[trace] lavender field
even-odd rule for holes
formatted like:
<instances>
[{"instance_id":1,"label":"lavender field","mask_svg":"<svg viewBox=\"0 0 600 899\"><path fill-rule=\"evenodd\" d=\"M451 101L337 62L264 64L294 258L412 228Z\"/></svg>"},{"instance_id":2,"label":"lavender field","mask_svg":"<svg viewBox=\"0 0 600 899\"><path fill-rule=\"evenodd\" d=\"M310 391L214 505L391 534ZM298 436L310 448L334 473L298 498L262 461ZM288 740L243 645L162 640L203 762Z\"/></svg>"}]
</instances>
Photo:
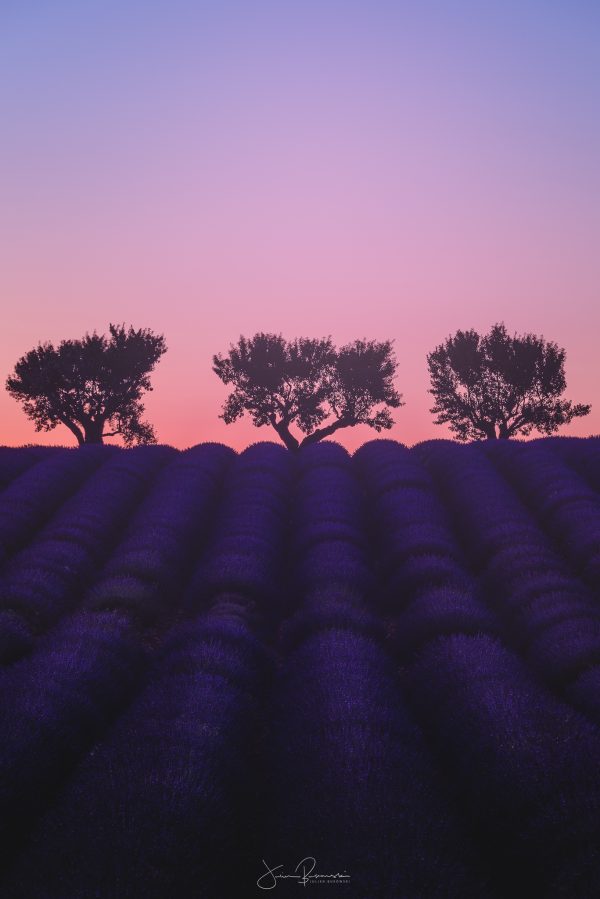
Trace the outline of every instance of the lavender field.
<instances>
[{"instance_id":1,"label":"lavender field","mask_svg":"<svg viewBox=\"0 0 600 899\"><path fill-rule=\"evenodd\" d=\"M548 438L524 442L498 440L464 446L438 439L408 448L395 441L376 438L351 454L334 442L316 443L293 454L274 442L256 443L240 454L221 444L205 443L183 452L164 446L0 449L0 896L12 899L222 899L252 896L342 896L370 899L593 897L600 895L600 438Z\"/></svg>"}]
</instances>

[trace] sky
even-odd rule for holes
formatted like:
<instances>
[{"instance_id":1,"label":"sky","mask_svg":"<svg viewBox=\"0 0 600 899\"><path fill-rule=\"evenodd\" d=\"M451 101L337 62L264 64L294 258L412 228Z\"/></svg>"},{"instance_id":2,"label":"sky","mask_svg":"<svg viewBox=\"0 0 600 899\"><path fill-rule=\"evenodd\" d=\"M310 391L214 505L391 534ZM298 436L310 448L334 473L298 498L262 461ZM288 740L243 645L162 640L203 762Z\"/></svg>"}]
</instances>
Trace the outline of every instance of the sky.
<instances>
[{"instance_id":1,"label":"sky","mask_svg":"<svg viewBox=\"0 0 600 899\"><path fill-rule=\"evenodd\" d=\"M561 431L573 435L600 434L600 50L600 4L593 0L270 0L1 0L0 9L0 374L3 384L19 357L39 343L107 331L111 321L164 333L168 350L155 370L145 407L160 442L182 447L215 440L240 450L258 440L280 440L270 427L255 428L249 415L228 426L219 417L229 390L212 370L212 356L261 330L288 338L330 336L336 347L360 338L394 341L398 388L406 405L393 411L394 428L379 433L364 425L336 432L335 439L352 451L367 440L385 436L410 444L450 433L433 423L426 354L459 328L486 331L499 320L513 333L536 332L566 348L567 399L592 404L592 412ZM0 443L73 442L65 428L38 435L16 401L0 387Z\"/></svg>"}]
</instances>

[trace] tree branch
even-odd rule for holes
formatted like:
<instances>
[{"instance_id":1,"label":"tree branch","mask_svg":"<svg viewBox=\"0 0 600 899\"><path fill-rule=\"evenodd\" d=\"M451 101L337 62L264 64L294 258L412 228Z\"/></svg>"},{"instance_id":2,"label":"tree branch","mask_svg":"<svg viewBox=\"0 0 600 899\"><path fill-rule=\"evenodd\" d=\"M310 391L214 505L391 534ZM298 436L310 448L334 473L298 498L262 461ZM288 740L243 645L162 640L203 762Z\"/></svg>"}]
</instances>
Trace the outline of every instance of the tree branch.
<instances>
[{"instance_id":1,"label":"tree branch","mask_svg":"<svg viewBox=\"0 0 600 899\"><path fill-rule=\"evenodd\" d=\"M299 445L302 446L316 442L332 434L341 428L349 426L358 423L355 418L345 418L343 415L341 418L329 425L322 428L317 429L305 437Z\"/></svg>"},{"instance_id":2,"label":"tree branch","mask_svg":"<svg viewBox=\"0 0 600 899\"><path fill-rule=\"evenodd\" d=\"M79 444L84 444L85 441L83 431L73 422L72 422L63 415L58 413L57 417L75 436Z\"/></svg>"}]
</instances>

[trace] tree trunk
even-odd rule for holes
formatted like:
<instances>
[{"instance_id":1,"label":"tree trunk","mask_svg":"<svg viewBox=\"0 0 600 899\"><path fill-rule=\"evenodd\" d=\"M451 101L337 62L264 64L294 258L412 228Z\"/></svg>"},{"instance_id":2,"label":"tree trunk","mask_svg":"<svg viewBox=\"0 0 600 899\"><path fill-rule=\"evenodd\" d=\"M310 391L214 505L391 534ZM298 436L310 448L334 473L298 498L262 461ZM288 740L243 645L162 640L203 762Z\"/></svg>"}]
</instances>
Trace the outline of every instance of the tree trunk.
<instances>
[{"instance_id":1,"label":"tree trunk","mask_svg":"<svg viewBox=\"0 0 600 899\"><path fill-rule=\"evenodd\" d=\"M85 439L84 435L82 431L78 425L68 419L64 416L60 415L59 419L73 434L76 438L79 446L83 445L85 443Z\"/></svg>"},{"instance_id":2,"label":"tree trunk","mask_svg":"<svg viewBox=\"0 0 600 899\"><path fill-rule=\"evenodd\" d=\"M84 444L103 444L103 422L90 422L85 425L85 433Z\"/></svg>"},{"instance_id":3,"label":"tree trunk","mask_svg":"<svg viewBox=\"0 0 600 899\"><path fill-rule=\"evenodd\" d=\"M274 428L284 443L287 449L293 451L297 451L299 447L299 442L290 432L286 424L282 422L278 422L271 416L271 422Z\"/></svg>"}]
</instances>

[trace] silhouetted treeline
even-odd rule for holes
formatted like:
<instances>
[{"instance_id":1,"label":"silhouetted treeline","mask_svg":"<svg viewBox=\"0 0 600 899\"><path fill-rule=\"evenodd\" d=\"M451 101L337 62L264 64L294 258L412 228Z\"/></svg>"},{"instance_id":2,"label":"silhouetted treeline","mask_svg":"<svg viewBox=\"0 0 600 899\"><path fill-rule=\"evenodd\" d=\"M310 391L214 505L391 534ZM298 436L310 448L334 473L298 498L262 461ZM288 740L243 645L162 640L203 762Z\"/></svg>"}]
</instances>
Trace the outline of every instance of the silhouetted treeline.
<instances>
[{"instance_id":1,"label":"silhouetted treeline","mask_svg":"<svg viewBox=\"0 0 600 899\"><path fill-rule=\"evenodd\" d=\"M364 424L379 432L395 425L390 410L405 405L393 384L398 364L390 341L358 339L336 350L329 337L321 339L297 338L288 342L281 335L259 332L249 339L241 336L225 356L214 354L212 369L224 383L234 386L220 416L228 425L248 413L256 427L271 426L290 451L323 439L342 429ZM561 397L566 389L565 350L535 334L509 335L503 322L493 326L488 334L459 330L427 355L436 424L447 424L459 441L506 438L538 432L548 435L590 411L590 404L575 404ZM7 391L20 403L38 431L49 431L62 424L72 432L79 444L102 443L105 438L120 436L126 445L157 442L152 425L143 420L142 393L151 390L150 374L166 350L165 338L149 330L109 324L109 336L88 333L81 340L64 340L55 348L50 342L40 344L20 358L6 383ZM301 431L301 438L292 434L292 425Z\"/></svg>"}]
</instances>

